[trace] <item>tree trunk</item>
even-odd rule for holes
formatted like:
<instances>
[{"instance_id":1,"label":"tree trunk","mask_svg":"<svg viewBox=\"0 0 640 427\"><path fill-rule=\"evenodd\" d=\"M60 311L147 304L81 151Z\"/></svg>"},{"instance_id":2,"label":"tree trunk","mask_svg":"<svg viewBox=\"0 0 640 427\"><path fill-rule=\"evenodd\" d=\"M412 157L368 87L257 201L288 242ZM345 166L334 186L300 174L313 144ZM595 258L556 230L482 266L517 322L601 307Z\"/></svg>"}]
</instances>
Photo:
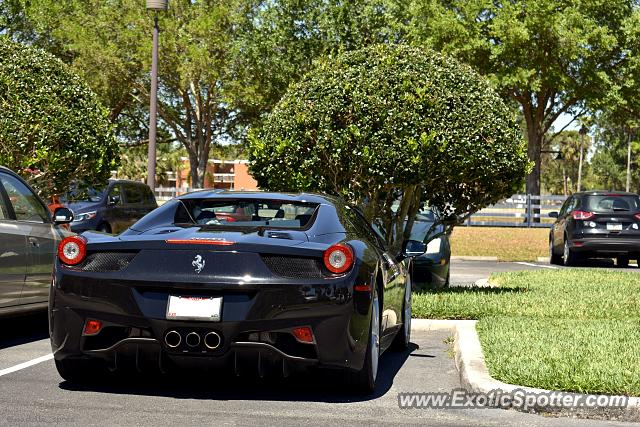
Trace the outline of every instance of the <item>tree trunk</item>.
<instances>
[{"instance_id":1,"label":"tree trunk","mask_svg":"<svg viewBox=\"0 0 640 427\"><path fill-rule=\"evenodd\" d=\"M526 177L526 193L532 195L540 195L541 158L541 151L543 136L539 131L540 128L535 120L527 120L528 157L534 164L533 171ZM540 207L534 207L526 215L534 215L540 213ZM538 217L532 217L531 222L540 223L540 218ZM539 200L534 200L532 204L539 204Z\"/></svg>"},{"instance_id":2,"label":"tree trunk","mask_svg":"<svg viewBox=\"0 0 640 427\"><path fill-rule=\"evenodd\" d=\"M191 181L191 188L202 188L199 185L200 180L198 167L199 161L198 163L198 158L196 153L189 152L190 173Z\"/></svg>"},{"instance_id":3,"label":"tree trunk","mask_svg":"<svg viewBox=\"0 0 640 427\"><path fill-rule=\"evenodd\" d=\"M199 177L198 186L197 188L204 188L207 169L208 159L208 153L201 153L198 163L198 167L197 165Z\"/></svg>"},{"instance_id":4,"label":"tree trunk","mask_svg":"<svg viewBox=\"0 0 640 427\"><path fill-rule=\"evenodd\" d=\"M543 136L538 131L538 127L536 123L527 123L528 155L529 159L534 162L534 167L532 172L526 177L526 193L534 195L540 195L541 156L541 149Z\"/></svg>"}]
</instances>

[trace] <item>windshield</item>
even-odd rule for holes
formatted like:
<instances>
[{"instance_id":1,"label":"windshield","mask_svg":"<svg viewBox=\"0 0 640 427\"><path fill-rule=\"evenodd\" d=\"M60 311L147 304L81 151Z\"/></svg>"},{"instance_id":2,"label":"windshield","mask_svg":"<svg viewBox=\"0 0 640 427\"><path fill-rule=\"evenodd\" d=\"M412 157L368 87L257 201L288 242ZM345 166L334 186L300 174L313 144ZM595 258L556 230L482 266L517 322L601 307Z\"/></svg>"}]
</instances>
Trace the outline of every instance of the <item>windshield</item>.
<instances>
[{"instance_id":1,"label":"windshield","mask_svg":"<svg viewBox=\"0 0 640 427\"><path fill-rule=\"evenodd\" d=\"M317 203L294 202L258 199L180 199L180 205L176 211L174 224L194 224L219 228L254 228L266 226L272 228L304 229L310 226L313 215L318 205Z\"/></svg>"},{"instance_id":2,"label":"windshield","mask_svg":"<svg viewBox=\"0 0 640 427\"><path fill-rule=\"evenodd\" d=\"M593 212L635 211L640 210L640 197L633 195L605 195L601 196L588 196L585 201L587 205L586 210Z\"/></svg>"},{"instance_id":3,"label":"windshield","mask_svg":"<svg viewBox=\"0 0 640 427\"><path fill-rule=\"evenodd\" d=\"M78 202L100 202L104 196L105 188L98 189L90 187L83 189L77 188L73 189L66 194L60 197L61 203Z\"/></svg>"}]
</instances>

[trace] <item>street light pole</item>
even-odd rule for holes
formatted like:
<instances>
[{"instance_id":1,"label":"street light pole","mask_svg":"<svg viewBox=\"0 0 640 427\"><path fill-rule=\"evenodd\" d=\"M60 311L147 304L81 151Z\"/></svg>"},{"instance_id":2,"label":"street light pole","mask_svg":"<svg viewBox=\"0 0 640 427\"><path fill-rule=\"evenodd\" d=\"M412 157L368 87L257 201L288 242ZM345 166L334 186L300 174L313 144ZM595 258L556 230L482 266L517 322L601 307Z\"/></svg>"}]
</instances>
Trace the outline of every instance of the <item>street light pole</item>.
<instances>
[{"instance_id":1,"label":"street light pole","mask_svg":"<svg viewBox=\"0 0 640 427\"><path fill-rule=\"evenodd\" d=\"M627 153L627 160L626 181L626 192L630 192L631 170L631 139L632 141L631 135L631 131L629 130L628 140Z\"/></svg>"},{"instance_id":2,"label":"street light pole","mask_svg":"<svg viewBox=\"0 0 640 427\"><path fill-rule=\"evenodd\" d=\"M577 188L577 192L581 192L581 182L582 172L583 158L584 140L585 136L587 133L587 129L584 125L580 128L579 132L580 138L580 149L579 162L578 175Z\"/></svg>"},{"instance_id":3,"label":"street light pole","mask_svg":"<svg viewBox=\"0 0 640 427\"><path fill-rule=\"evenodd\" d=\"M147 185L154 191L155 187L156 159L157 116L157 100L158 78L158 61L159 39L159 29L157 11L166 11L168 7L168 0L147 0L147 9L155 12L154 18L153 41L152 55L151 74L150 101L149 132L148 157Z\"/></svg>"},{"instance_id":4,"label":"street light pole","mask_svg":"<svg viewBox=\"0 0 640 427\"><path fill-rule=\"evenodd\" d=\"M151 74L150 103L149 130L148 159L148 169L147 184L153 191L155 187L156 155L157 118L157 99L158 47L159 29L157 15L154 18L153 43Z\"/></svg>"}]
</instances>

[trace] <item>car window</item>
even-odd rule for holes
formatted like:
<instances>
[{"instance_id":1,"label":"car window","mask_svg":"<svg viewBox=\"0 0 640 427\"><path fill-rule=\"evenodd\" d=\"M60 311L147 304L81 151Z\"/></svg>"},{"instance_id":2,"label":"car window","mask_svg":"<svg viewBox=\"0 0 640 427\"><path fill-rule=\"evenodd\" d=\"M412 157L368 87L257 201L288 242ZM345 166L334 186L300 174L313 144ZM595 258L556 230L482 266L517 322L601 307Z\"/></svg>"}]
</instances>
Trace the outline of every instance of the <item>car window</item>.
<instances>
[{"instance_id":1,"label":"car window","mask_svg":"<svg viewBox=\"0 0 640 427\"><path fill-rule=\"evenodd\" d=\"M15 177L8 175L0 175L0 180L7 194L17 220L37 222L47 222L49 218L46 207L42 205L35 194L23 183Z\"/></svg>"},{"instance_id":2,"label":"car window","mask_svg":"<svg viewBox=\"0 0 640 427\"><path fill-rule=\"evenodd\" d=\"M305 229L311 225L318 203L292 202L264 199L204 199L189 198L180 200L180 204L175 214L174 223L187 225L194 224L219 228L242 228L273 227L293 229Z\"/></svg>"},{"instance_id":3,"label":"car window","mask_svg":"<svg viewBox=\"0 0 640 427\"><path fill-rule=\"evenodd\" d=\"M130 205L142 204L143 200L143 195L140 187L135 185L129 184L124 184L124 188L126 203Z\"/></svg>"},{"instance_id":4,"label":"car window","mask_svg":"<svg viewBox=\"0 0 640 427\"><path fill-rule=\"evenodd\" d=\"M9 218L8 208L6 204L6 202L3 196L2 197L2 193L0 190L0 220Z\"/></svg>"},{"instance_id":5,"label":"car window","mask_svg":"<svg viewBox=\"0 0 640 427\"><path fill-rule=\"evenodd\" d=\"M346 208L345 212L347 213L349 219L358 232L362 237L366 238L381 249L386 251L385 244L378 233L376 233L372 227L365 218L363 214L357 209L349 206L345 206Z\"/></svg>"},{"instance_id":6,"label":"car window","mask_svg":"<svg viewBox=\"0 0 640 427\"><path fill-rule=\"evenodd\" d=\"M563 216L566 214L570 204L572 203L572 197L569 197L564 203L559 213L559 216Z\"/></svg>"},{"instance_id":7,"label":"car window","mask_svg":"<svg viewBox=\"0 0 640 427\"><path fill-rule=\"evenodd\" d=\"M116 205L122 205L123 203L122 197L121 194L121 190L120 185L116 184L109 191L108 196L108 200L110 203L112 199L116 197L118 198L118 203L117 201Z\"/></svg>"},{"instance_id":8,"label":"car window","mask_svg":"<svg viewBox=\"0 0 640 427\"><path fill-rule=\"evenodd\" d=\"M604 212L627 211L631 211L635 212L640 210L640 198L637 196L627 195L599 195L597 196L590 196L586 198L586 210L594 212Z\"/></svg>"},{"instance_id":9,"label":"car window","mask_svg":"<svg viewBox=\"0 0 640 427\"><path fill-rule=\"evenodd\" d=\"M104 196L105 187L85 187L74 185L74 187L68 192L60 197L61 203L78 202L100 202Z\"/></svg>"}]
</instances>

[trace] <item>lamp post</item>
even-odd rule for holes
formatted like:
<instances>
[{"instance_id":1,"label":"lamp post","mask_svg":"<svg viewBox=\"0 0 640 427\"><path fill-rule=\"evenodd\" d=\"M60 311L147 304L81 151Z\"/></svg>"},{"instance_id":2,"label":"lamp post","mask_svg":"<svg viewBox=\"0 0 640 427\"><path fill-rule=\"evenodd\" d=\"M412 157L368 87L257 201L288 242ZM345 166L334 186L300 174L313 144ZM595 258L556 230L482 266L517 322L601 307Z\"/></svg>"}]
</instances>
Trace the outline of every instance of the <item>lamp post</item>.
<instances>
[{"instance_id":1,"label":"lamp post","mask_svg":"<svg viewBox=\"0 0 640 427\"><path fill-rule=\"evenodd\" d=\"M583 124L579 131L580 139L580 147L579 162L578 175L577 188L577 192L581 192L581 179L582 173L583 155L584 143L584 139L588 131L586 127Z\"/></svg>"},{"instance_id":2,"label":"lamp post","mask_svg":"<svg viewBox=\"0 0 640 427\"><path fill-rule=\"evenodd\" d=\"M150 99L149 135L148 156L148 169L147 184L153 192L155 188L156 154L157 118L157 97L158 75L158 59L159 29L157 12L168 10L168 0L146 0L146 6L147 10L154 11L153 47L152 52L151 78Z\"/></svg>"},{"instance_id":3,"label":"lamp post","mask_svg":"<svg viewBox=\"0 0 640 427\"><path fill-rule=\"evenodd\" d=\"M626 180L626 184L625 191L628 192L630 191L631 173L631 144L632 138L631 129L629 129L628 137L627 154L627 161Z\"/></svg>"}]
</instances>

